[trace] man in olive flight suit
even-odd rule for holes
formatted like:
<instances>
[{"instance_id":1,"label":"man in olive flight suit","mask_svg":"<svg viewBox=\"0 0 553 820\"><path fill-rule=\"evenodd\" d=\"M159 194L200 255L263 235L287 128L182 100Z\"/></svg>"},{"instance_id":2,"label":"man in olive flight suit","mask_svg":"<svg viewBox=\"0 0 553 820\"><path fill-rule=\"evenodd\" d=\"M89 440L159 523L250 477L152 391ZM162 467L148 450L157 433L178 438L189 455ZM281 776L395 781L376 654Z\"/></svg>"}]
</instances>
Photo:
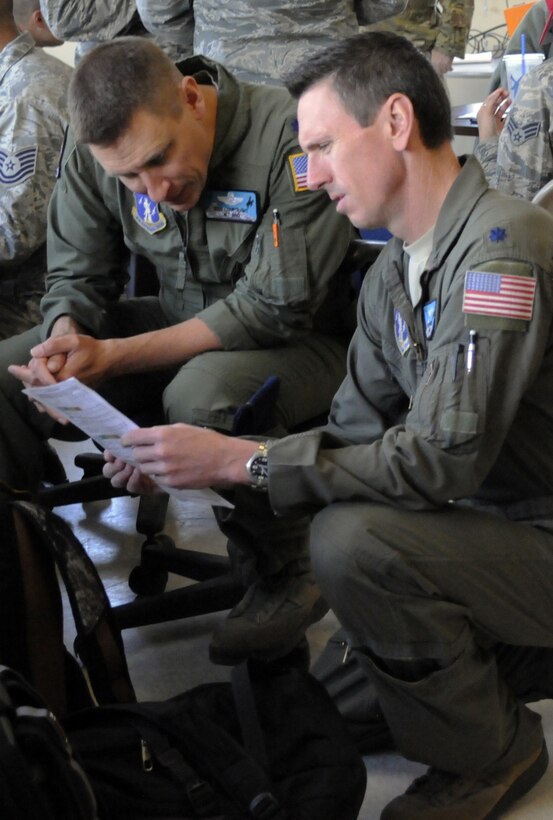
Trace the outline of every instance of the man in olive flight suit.
<instances>
[{"instance_id":1,"label":"man in olive flight suit","mask_svg":"<svg viewBox=\"0 0 553 820\"><path fill-rule=\"evenodd\" d=\"M326 411L344 374L351 292L339 270L353 234L350 223L335 213L323 192L308 191L305 178L306 159L297 142L296 106L286 89L240 84L222 67L198 57L176 68L156 45L143 38L120 38L98 47L79 63L69 94L72 125L50 211L48 246L50 267L43 307L44 325L0 345L0 475L14 487L34 487L43 475L44 438L63 433L49 416L36 412L7 368L25 382L39 385L73 376L100 388L117 406L133 417L146 403L162 400L166 419L231 431L235 412L271 374L282 379L275 411L275 426L281 432ZM305 624L325 610L309 574L309 561L302 543L277 555L268 549L265 564L256 568L267 582L261 594L256 586L254 607L270 598L269 614L282 604L291 614L291 637L282 625L272 633L278 652L291 649L301 639ZM119 301L123 237L126 247L154 262L161 282L159 296ZM242 622L234 612L233 627Z\"/></svg>"},{"instance_id":2,"label":"man in olive flight suit","mask_svg":"<svg viewBox=\"0 0 553 820\"><path fill-rule=\"evenodd\" d=\"M295 436L257 443L183 425L134 430L122 439L132 450L133 467L109 455L104 471L114 484L148 492L152 473L176 487L235 486L235 520L239 521L242 497L265 488L266 527L286 539L286 523L294 522L295 538L311 514L311 556L316 580L344 628L373 685L396 746L407 757L430 766L429 772L383 809L381 820L440 820L497 818L543 776L548 758L539 715L526 706L496 660L499 645L552 647L553 499L553 218L544 210L488 188L478 162L471 156L460 163L453 150L449 104L443 84L427 60L406 39L379 31L345 41L299 67L288 86L298 98L299 141L308 157L308 186L325 191L356 227L386 226L394 236L365 278L359 301L358 326L349 350L347 375L334 400L327 426Z\"/></svg>"}]
</instances>

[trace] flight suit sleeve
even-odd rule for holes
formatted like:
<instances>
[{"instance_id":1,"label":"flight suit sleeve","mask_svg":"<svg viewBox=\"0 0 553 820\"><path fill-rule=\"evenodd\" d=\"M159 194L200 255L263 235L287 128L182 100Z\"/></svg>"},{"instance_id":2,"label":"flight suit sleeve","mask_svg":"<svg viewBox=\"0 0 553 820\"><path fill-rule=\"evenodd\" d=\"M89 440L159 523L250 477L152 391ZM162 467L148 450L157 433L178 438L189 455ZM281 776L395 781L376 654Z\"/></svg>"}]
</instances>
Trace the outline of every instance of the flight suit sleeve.
<instances>
[{"instance_id":1,"label":"flight suit sleeve","mask_svg":"<svg viewBox=\"0 0 553 820\"><path fill-rule=\"evenodd\" d=\"M52 325L60 315L69 315L93 335L98 335L107 303L119 298L121 291L121 274L125 253L121 225L116 215L111 213L103 200L99 186L94 178L95 169L86 149L76 149L69 133L61 166L61 172L50 201L47 236L48 272L46 279L46 292L41 304L43 315L43 336L48 337Z\"/></svg>"},{"instance_id":2,"label":"flight suit sleeve","mask_svg":"<svg viewBox=\"0 0 553 820\"><path fill-rule=\"evenodd\" d=\"M417 385L405 415L367 443L348 440L352 411L357 414L359 431L363 412L367 408L370 430L376 431L372 406L379 393L385 398L388 394L385 385L394 380L380 346L370 337L380 305L371 302L371 287L365 288L359 313L359 327L351 350L348 377L338 396L342 404L328 428L277 441L269 450L269 490L272 507L278 514L297 515L313 512L334 501L369 500L415 510L431 509L476 494L497 461L507 438L512 463L523 462L526 482L540 486L539 446L531 443L550 430L553 389L542 362L552 343L553 287L550 274L534 265L489 255L485 262L472 261L471 269L515 276L529 285L531 319L512 323L492 317L467 317L478 329L477 344L472 363L468 354L469 329L463 312L464 276L459 276L444 300L436 334L429 347L425 370ZM385 423L390 405L379 398L379 411ZM551 231L552 220L544 213L540 230ZM345 390L347 402L340 396Z\"/></svg>"}]
</instances>

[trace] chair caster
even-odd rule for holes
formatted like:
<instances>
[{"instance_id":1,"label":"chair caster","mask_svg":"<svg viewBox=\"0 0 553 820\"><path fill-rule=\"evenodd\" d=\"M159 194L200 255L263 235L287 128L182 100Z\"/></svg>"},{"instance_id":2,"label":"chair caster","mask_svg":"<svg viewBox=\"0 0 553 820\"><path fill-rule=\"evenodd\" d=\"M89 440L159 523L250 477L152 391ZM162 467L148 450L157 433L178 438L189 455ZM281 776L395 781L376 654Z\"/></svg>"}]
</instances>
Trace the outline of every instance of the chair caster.
<instances>
[{"instance_id":1,"label":"chair caster","mask_svg":"<svg viewBox=\"0 0 553 820\"><path fill-rule=\"evenodd\" d=\"M130 588L137 596L144 596L161 594L165 590L168 579L168 571L157 569L149 570L142 566L136 566L130 571L128 582Z\"/></svg>"},{"instance_id":2,"label":"chair caster","mask_svg":"<svg viewBox=\"0 0 553 820\"><path fill-rule=\"evenodd\" d=\"M131 590L139 596L156 595L164 592L168 579L168 570L163 568L164 558L178 552L173 539L163 533L147 538L142 547L141 562L138 566L134 567L130 573L128 582Z\"/></svg>"}]
</instances>

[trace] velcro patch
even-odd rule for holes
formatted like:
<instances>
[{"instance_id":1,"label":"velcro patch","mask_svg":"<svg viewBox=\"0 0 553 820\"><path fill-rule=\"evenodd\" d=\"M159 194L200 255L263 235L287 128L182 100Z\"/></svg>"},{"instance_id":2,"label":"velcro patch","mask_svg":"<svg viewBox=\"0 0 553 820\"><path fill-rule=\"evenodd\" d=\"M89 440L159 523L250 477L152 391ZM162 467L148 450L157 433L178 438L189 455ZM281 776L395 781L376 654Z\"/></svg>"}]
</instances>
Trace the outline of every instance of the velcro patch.
<instances>
[{"instance_id":1,"label":"velcro patch","mask_svg":"<svg viewBox=\"0 0 553 820\"><path fill-rule=\"evenodd\" d=\"M463 299L463 312L473 314L494 317L530 321L532 317L536 285L536 278L530 277L480 271L475 270L466 272Z\"/></svg>"},{"instance_id":2,"label":"velcro patch","mask_svg":"<svg viewBox=\"0 0 553 820\"><path fill-rule=\"evenodd\" d=\"M527 141L536 137L540 130L540 123L538 120L534 122L521 126L517 125L513 118L510 118L506 128L508 136L513 146L519 146L523 144Z\"/></svg>"},{"instance_id":3,"label":"velcro patch","mask_svg":"<svg viewBox=\"0 0 553 820\"><path fill-rule=\"evenodd\" d=\"M34 175L36 168L36 163L38 152L37 146L34 146L20 149L12 153L0 148L0 184L8 186L14 185L22 182Z\"/></svg>"},{"instance_id":4,"label":"velcro patch","mask_svg":"<svg viewBox=\"0 0 553 820\"><path fill-rule=\"evenodd\" d=\"M290 164L292 175L294 191L297 192L308 191L309 189L307 183L308 159L306 153L300 152L302 153L291 154L288 158Z\"/></svg>"},{"instance_id":5,"label":"velcro patch","mask_svg":"<svg viewBox=\"0 0 553 820\"><path fill-rule=\"evenodd\" d=\"M134 220L138 224L151 235L163 230L167 224L166 216L159 210L158 204L145 194L134 193L135 204L131 211Z\"/></svg>"},{"instance_id":6,"label":"velcro patch","mask_svg":"<svg viewBox=\"0 0 553 820\"><path fill-rule=\"evenodd\" d=\"M205 211L206 218L227 221L254 223L258 221L258 196L255 191L237 190L209 190L204 195L202 201Z\"/></svg>"}]
</instances>

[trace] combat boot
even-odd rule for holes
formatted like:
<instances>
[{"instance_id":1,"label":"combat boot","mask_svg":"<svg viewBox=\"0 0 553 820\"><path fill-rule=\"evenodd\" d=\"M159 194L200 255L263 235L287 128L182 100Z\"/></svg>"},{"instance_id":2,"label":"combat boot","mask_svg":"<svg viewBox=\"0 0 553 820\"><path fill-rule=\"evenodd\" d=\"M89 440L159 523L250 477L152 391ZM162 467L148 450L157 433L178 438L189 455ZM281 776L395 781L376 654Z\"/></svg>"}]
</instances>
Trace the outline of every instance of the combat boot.
<instances>
[{"instance_id":1,"label":"combat boot","mask_svg":"<svg viewBox=\"0 0 553 820\"><path fill-rule=\"evenodd\" d=\"M242 600L233 608L223 623L214 631L210 645L210 659L215 663L233 665L249 657L270 661L286 656L302 642L307 627L322 618L329 610L310 572L276 579L259 579L250 586Z\"/></svg>"},{"instance_id":2,"label":"combat boot","mask_svg":"<svg viewBox=\"0 0 553 820\"><path fill-rule=\"evenodd\" d=\"M432 768L412 783L404 794L396 798L386 806L381 814L381 820L497 820L517 800L529 791L542 777L548 767L548 751L544 743L524 760L505 769L466 775L453 774Z\"/></svg>"}]
</instances>

